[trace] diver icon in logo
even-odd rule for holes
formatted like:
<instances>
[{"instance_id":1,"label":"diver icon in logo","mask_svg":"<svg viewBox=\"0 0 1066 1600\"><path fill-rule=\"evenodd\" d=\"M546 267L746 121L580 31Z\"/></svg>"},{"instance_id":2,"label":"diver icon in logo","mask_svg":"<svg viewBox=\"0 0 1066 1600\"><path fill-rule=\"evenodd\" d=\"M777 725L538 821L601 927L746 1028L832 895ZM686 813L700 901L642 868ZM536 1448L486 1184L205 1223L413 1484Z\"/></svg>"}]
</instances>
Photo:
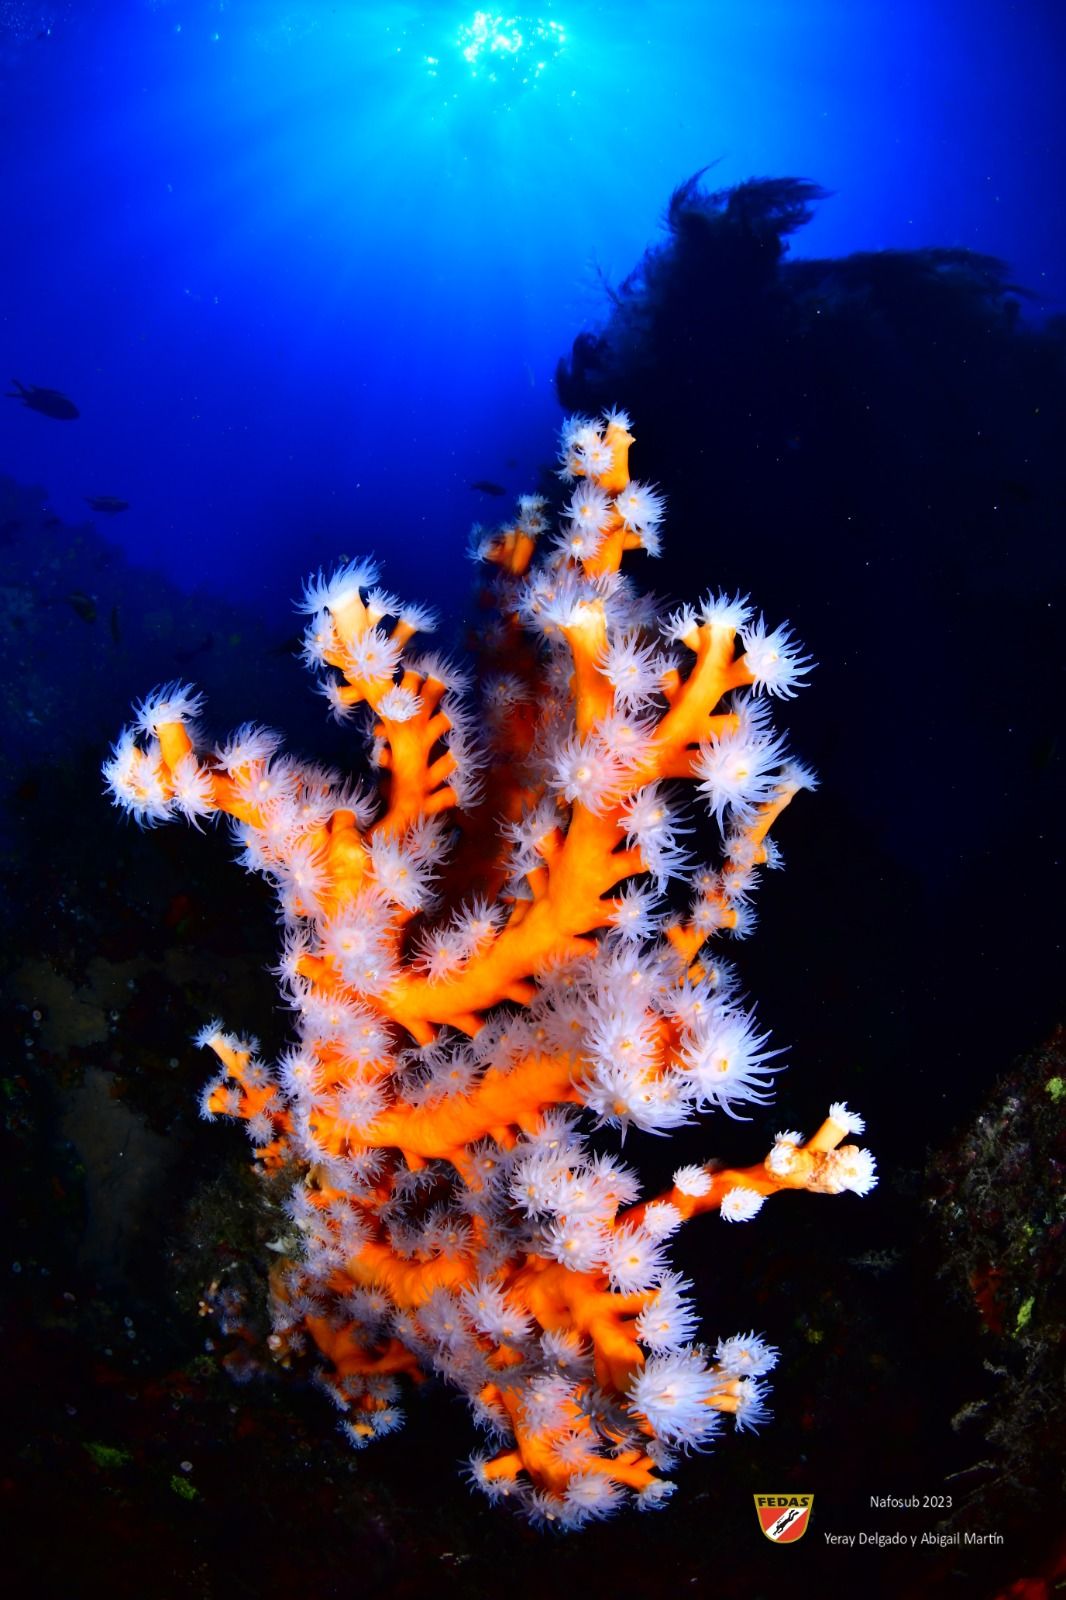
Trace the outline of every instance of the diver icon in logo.
<instances>
[{"instance_id":1,"label":"diver icon in logo","mask_svg":"<svg viewBox=\"0 0 1066 1600\"><path fill-rule=\"evenodd\" d=\"M755 1505L760 1528L766 1538L774 1543L786 1544L798 1541L807 1530L813 1503L813 1494L754 1495Z\"/></svg>"}]
</instances>

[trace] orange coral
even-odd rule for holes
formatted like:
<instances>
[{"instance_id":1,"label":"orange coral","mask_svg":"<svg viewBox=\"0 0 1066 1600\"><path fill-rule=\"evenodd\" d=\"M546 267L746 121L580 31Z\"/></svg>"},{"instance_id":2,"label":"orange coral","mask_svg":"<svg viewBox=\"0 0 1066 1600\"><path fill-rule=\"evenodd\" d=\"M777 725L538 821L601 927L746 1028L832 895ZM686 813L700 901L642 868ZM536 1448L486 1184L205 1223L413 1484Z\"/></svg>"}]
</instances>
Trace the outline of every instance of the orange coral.
<instances>
[{"instance_id":1,"label":"orange coral","mask_svg":"<svg viewBox=\"0 0 1066 1600\"><path fill-rule=\"evenodd\" d=\"M797 792L813 783L770 727L770 700L793 695L809 667L787 629L768 630L740 597L716 596L662 618L620 571L629 550L657 551L663 496L629 477L629 419L617 412L597 423L577 419L564 430L562 475L573 487L557 536L537 561L549 527L545 501L527 496L509 526L480 540L476 554L495 571L478 713L453 667L407 650L433 619L380 590L372 563L357 562L308 583L306 653L338 718L368 706L379 797L280 753L278 737L251 725L213 752L197 749L198 695L172 684L144 700L105 768L115 799L144 822L229 815L246 866L264 873L276 888L286 929L279 973L297 1020L297 1044L273 1067L216 1023L201 1032L222 1068L203 1093L203 1113L244 1119L263 1168L294 1167L286 1259L272 1273L277 1354L310 1340L356 1446L398 1425L399 1377L439 1373L466 1393L496 1452L472 1458L472 1477L489 1495L508 1495L536 1519L575 1527L633 1497L645 1508L664 1502L674 1450L710 1439L726 1414L746 1428L764 1416L764 1377L777 1353L754 1334L699 1346L686 1283L668 1267L667 1239L685 1220L709 1209L743 1222L779 1189L865 1193L876 1179L869 1154L844 1141L863 1124L840 1103L810 1141L787 1132L756 1168L680 1167L667 1194L641 1202L636 1176L605 1148L615 1130L668 1132L710 1110L766 1103L775 1067L715 943L748 932L759 870L778 864L769 829ZM699 865L686 848L695 831L680 805L685 784L702 796L723 834L719 865ZM696 889L688 909L677 909L669 885L681 877Z\"/></svg>"}]
</instances>

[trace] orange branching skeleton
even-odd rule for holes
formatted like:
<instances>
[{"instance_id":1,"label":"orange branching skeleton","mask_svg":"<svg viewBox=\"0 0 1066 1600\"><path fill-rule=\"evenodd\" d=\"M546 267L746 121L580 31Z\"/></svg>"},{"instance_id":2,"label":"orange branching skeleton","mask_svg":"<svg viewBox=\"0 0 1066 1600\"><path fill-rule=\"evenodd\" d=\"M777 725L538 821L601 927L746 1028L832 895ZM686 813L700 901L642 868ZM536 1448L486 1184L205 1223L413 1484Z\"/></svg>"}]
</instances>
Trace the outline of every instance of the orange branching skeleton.
<instances>
[{"instance_id":1,"label":"orange branching skeleton","mask_svg":"<svg viewBox=\"0 0 1066 1600\"><path fill-rule=\"evenodd\" d=\"M814 783L770 725L772 700L792 697L809 666L787 628L769 629L742 598L716 594L662 616L620 570L627 551L657 552L663 497L629 477L630 422L619 412L565 426L561 473L571 495L554 534L542 498L525 497L504 529L475 539L474 555L491 569L495 621L484 629L479 693L444 659L410 654L411 637L434 626L430 613L381 591L371 562L353 562L306 585L306 655L337 718L368 711L376 792L279 753L279 737L252 724L212 750L197 735L198 695L170 684L143 701L104 769L114 797L142 822L229 816L245 864L275 886L285 931L277 973L296 1020L296 1042L275 1064L214 1021L198 1036L220 1063L201 1100L204 1115L244 1119L260 1167L291 1176L286 1253L271 1273L276 1354L309 1347L355 1446L397 1427L402 1382L434 1373L461 1389L489 1443L469 1468L479 1488L559 1527L578 1527L631 1499L645 1509L665 1503L676 1451L708 1442L729 1415L743 1429L765 1417L765 1377L778 1353L755 1334L698 1344L689 1284L668 1265L669 1237L701 1211L745 1222L779 1189L865 1193L875 1184L873 1158L848 1140L863 1123L840 1102L810 1139L783 1132L757 1167L680 1166L668 1191L642 1201L636 1175L614 1152L628 1127L666 1135L706 1113L766 1104L776 1066L717 946L750 930L756 879L779 861L769 830L796 793ZM685 792L700 795L722 835L715 865L694 858ZM682 876L693 894L683 910L670 888Z\"/></svg>"}]
</instances>

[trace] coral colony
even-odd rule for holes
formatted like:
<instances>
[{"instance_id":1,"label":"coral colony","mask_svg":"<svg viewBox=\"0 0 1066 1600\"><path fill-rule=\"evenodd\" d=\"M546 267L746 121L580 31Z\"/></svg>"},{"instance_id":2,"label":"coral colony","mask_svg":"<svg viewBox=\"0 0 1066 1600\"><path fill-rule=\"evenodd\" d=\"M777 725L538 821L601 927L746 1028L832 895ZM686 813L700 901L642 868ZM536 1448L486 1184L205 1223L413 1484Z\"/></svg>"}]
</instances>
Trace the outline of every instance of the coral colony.
<instances>
[{"instance_id":1,"label":"coral colony","mask_svg":"<svg viewBox=\"0 0 1066 1600\"><path fill-rule=\"evenodd\" d=\"M400 1426L400 1381L436 1373L463 1392L487 1441L468 1470L490 1499L508 1497L535 1521L573 1529L632 1500L645 1509L664 1504L678 1451L707 1446L729 1415L741 1430L761 1423L776 1350L752 1333L700 1344L688 1284L668 1263L669 1238L699 1212L745 1223L780 1189L865 1193L876 1183L871 1154L845 1141L864 1124L839 1103L811 1139L783 1131L758 1166L681 1165L668 1192L641 1200L637 1175L616 1153L628 1128L666 1136L706 1113L766 1105L776 1065L718 943L748 933L759 870L780 864L768 831L796 793L814 784L770 725L771 700L791 697L810 667L787 628L768 629L743 600L717 594L663 616L619 569L627 551L658 552L663 497L628 476L629 420L618 412L564 427L561 475L571 492L558 534L540 497L523 497L513 523L474 540L476 557L495 571L477 711L464 676L440 656L410 654L411 637L432 627L430 613L382 591L369 560L307 583L305 656L337 718L367 715L377 792L279 753L279 736L250 723L212 750L195 729L202 701L188 686L167 685L141 703L104 769L114 799L144 824L228 814L243 864L274 885L284 931L277 973L295 1020L296 1042L274 1066L216 1021L198 1035L221 1065L201 1097L204 1116L243 1119L260 1167L285 1186L293 1243L271 1274L275 1354L282 1362L309 1347L351 1443L360 1447ZM721 831L720 864L699 864L682 801L694 789ZM676 910L668 891L681 878L693 893L688 909Z\"/></svg>"}]
</instances>

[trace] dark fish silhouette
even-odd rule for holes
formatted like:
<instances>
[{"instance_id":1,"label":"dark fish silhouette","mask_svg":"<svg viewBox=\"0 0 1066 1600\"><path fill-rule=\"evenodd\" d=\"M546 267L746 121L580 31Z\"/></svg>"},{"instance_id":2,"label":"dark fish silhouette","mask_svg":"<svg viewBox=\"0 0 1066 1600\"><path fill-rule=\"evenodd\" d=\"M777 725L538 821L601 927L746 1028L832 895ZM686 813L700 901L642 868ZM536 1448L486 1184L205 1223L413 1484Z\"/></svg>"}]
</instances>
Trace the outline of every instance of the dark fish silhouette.
<instances>
[{"instance_id":1,"label":"dark fish silhouette","mask_svg":"<svg viewBox=\"0 0 1066 1600\"><path fill-rule=\"evenodd\" d=\"M86 497L86 501L94 511L110 514L115 514L129 509L129 502L113 496L105 495L103 496Z\"/></svg>"},{"instance_id":2,"label":"dark fish silhouette","mask_svg":"<svg viewBox=\"0 0 1066 1600\"><path fill-rule=\"evenodd\" d=\"M18 380L12 379L16 392L9 392L5 397L21 400L25 407L56 420L75 420L81 415L74 403L58 390L34 385L25 386Z\"/></svg>"},{"instance_id":3,"label":"dark fish silhouette","mask_svg":"<svg viewBox=\"0 0 1066 1600\"><path fill-rule=\"evenodd\" d=\"M121 642L121 632L119 622L119 613L118 604L112 605L110 616L110 630L113 642L117 645Z\"/></svg>"},{"instance_id":4,"label":"dark fish silhouette","mask_svg":"<svg viewBox=\"0 0 1066 1600\"><path fill-rule=\"evenodd\" d=\"M86 622L91 623L96 620L97 612L95 603L91 597L80 591L74 591L65 597L66 603L71 606L76 615Z\"/></svg>"},{"instance_id":5,"label":"dark fish silhouette","mask_svg":"<svg viewBox=\"0 0 1066 1600\"><path fill-rule=\"evenodd\" d=\"M506 489L501 485L491 480L481 479L469 483L470 488L479 492L495 496L502 496L506 494Z\"/></svg>"}]
</instances>

